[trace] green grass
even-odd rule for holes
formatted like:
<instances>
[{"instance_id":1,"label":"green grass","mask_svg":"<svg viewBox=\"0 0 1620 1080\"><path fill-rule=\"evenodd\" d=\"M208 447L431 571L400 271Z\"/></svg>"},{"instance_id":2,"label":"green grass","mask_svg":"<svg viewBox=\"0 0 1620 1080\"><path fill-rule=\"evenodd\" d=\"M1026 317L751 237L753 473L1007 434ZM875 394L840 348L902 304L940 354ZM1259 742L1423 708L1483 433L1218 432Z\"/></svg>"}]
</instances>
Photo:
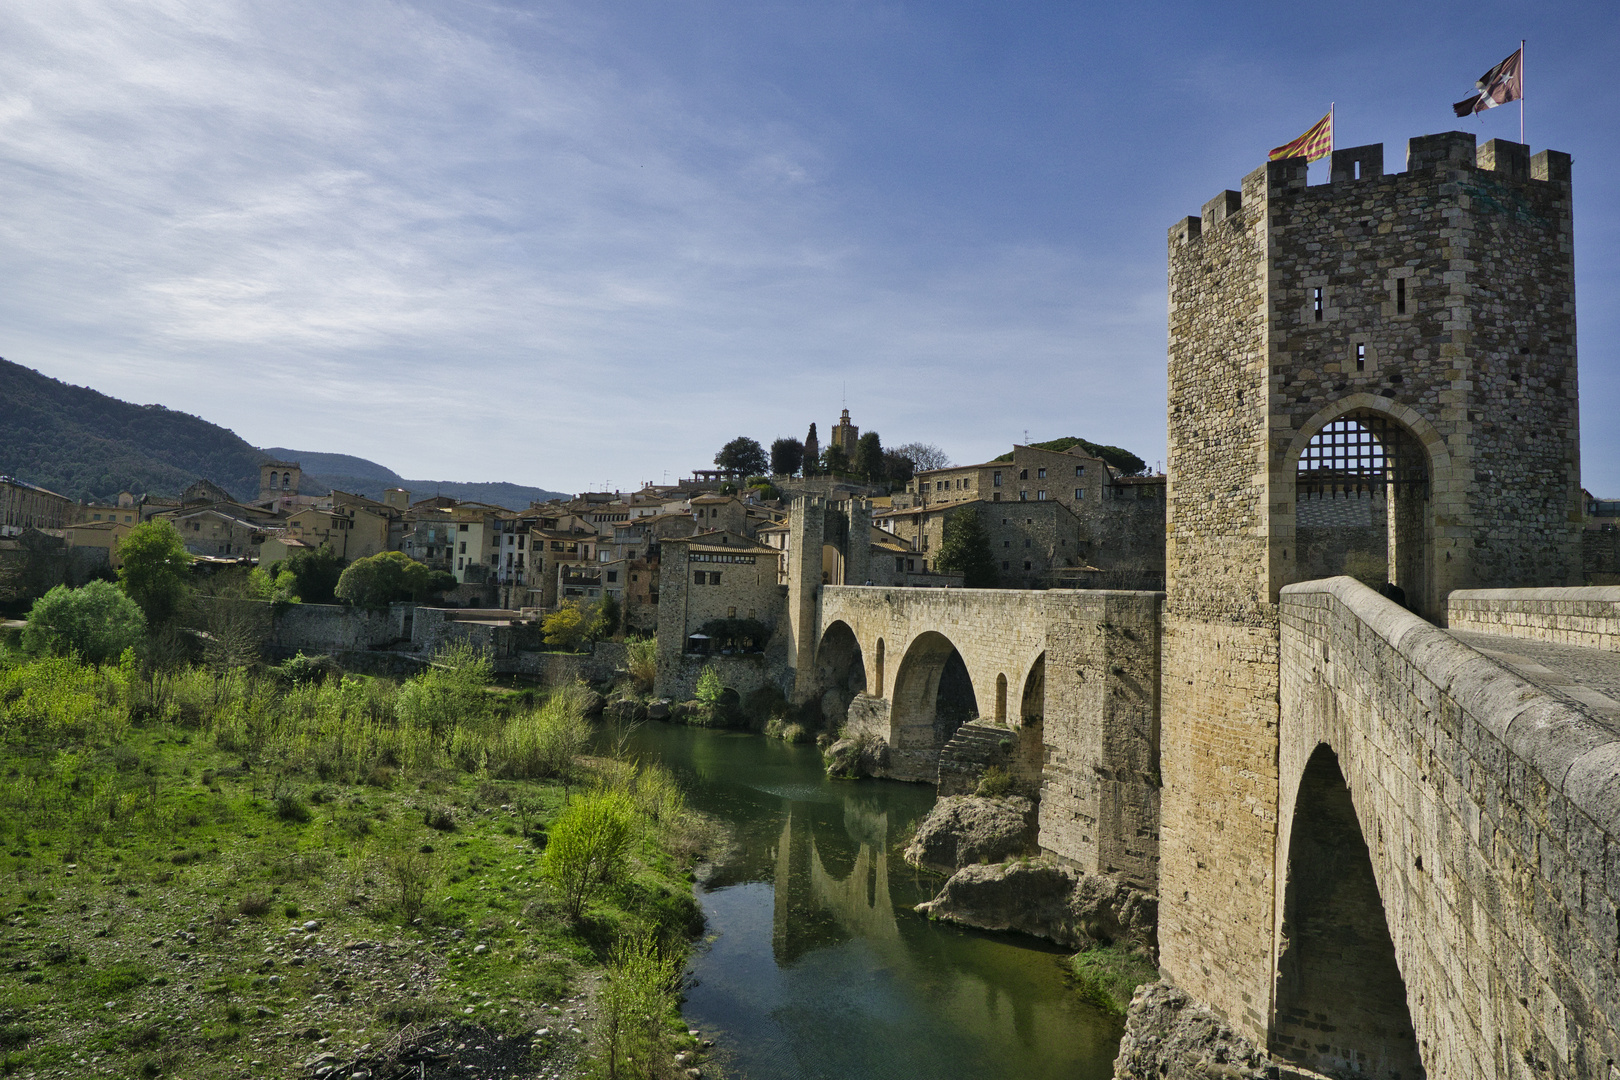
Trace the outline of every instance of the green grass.
<instances>
[{"instance_id":1,"label":"green grass","mask_svg":"<svg viewBox=\"0 0 1620 1080\"><path fill-rule=\"evenodd\" d=\"M1111 944L1082 951L1071 958L1070 967L1076 990L1083 998L1107 1012L1120 1016L1124 1016L1137 986L1158 980L1158 970L1139 953L1122 944Z\"/></svg>"},{"instance_id":2,"label":"green grass","mask_svg":"<svg viewBox=\"0 0 1620 1080\"><path fill-rule=\"evenodd\" d=\"M148 681L131 667L90 669L65 661L24 661L0 658L0 1075L60 1070L72 1075L238 1077L249 1060L264 1063L253 1074L293 1075L314 1052L383 1044L404 1025L448 1018L509 1037L547 1023L538 1006L588 991L618 936L645 927L682 947L698 921L687 873L695 855L688 823L639 818L631 872L570 925L539 876L546 826L563 807L564 789L551 779L506 779L490 755L515 695L478 700L464 719L435 729L409 729L392 713L399 687L367 678L288 686L267 677L218 679L198 670ZM425 880L416 919L406 918L398 867L410 864ZM614 774L629 766L586 760L582 770ZM319 922L314 943L303 945L302 925Z\"/></svg>"}]
</instances>

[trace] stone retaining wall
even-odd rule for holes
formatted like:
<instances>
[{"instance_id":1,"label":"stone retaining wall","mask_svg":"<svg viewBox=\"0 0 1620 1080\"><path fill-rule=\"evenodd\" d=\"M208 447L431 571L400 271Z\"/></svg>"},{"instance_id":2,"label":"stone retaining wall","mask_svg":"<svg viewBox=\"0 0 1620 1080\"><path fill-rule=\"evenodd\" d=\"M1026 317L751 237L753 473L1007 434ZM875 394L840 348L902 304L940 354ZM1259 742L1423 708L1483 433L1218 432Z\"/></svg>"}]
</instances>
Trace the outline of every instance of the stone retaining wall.
<instances>
[{"instance_id":1,"label":"stone retaining wall","mask_svg":"<svg viewBox=\"0 0 1620 1080\"><path fill-rule=\"evenodd\" d=\"M1474 631L1620 652L1620 586L1594 587L1456 590L1448 598L1448 625L1451 629Z\"/></svg>"},{"instance_id":2,"label":"stone retaining wall","mask_svg":"<svg viewBox=\"0 0 1620 1080\"><path fill-rule=\"evenodd\" d=\"M1285 883L1295 808L1307 762L1323 743L1336 754L1365 839L1427 1076L1611 1078L1620 1055L1620 920L1620 737L1577 707L1554 699L1497 663L1347 577L1287 586L1282 592L1279 830L1274 881ZM1357 1003L1338 994L1333 1020L1351 1019ZM1276 923L1284 923L1284 883L1275 887ZM1323 1031L1316 1035L1325 1046L1344 1037Z\"/></svg>"}]
</instances>

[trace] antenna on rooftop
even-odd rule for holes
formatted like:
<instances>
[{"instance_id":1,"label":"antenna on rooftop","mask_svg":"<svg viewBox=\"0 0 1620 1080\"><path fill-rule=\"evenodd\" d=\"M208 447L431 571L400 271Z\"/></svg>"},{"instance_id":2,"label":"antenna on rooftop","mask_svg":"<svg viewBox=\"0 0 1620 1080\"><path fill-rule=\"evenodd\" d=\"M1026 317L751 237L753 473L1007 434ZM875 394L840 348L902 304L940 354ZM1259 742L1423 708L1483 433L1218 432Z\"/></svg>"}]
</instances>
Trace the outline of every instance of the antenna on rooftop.
<instances>
[{"instance_id":1,"label":"antenna on rooftop","mask_svg":"<svg viewBox=\"0 0 1620 1080\"><path fill-rule=\"evenodd\" d=\"M1029 446L1029 430L1024 428L1024 444Z\"/></svg>"}]
</instances>

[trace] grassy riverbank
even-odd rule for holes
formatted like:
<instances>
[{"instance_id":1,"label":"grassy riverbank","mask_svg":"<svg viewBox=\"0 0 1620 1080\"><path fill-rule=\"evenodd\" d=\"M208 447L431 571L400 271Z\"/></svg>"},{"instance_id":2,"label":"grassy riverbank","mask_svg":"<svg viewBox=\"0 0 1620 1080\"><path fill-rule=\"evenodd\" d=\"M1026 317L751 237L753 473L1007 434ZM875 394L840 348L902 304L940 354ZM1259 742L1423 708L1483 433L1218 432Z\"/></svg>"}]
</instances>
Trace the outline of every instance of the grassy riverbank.
<instances>
[{"instance_id":1,"label":"grassy riverbank","mask_svg":"<svg viewBox=\"0 0 1620 1080\"><path fill-rule=\"evenodd\" d=\"M27 1076L303 1076L421 1064L425 1077L536 1070L567 1076L612 1065L619 1076L673 1074L672 1054L687 1047L669 980L698 921L687 872L709 834L662 771L585 755L577 702L564 693L538 707L488 690L488 669L465 653L406 684L317 673L294 663L274 672L144 671L133 659L97 669L69 660L0 656L0 1053L0 1073ZM572 878L544 853L550 837L578 839L581 808L606 805L622 834L616 851L591 855Z\"/></svg>"}]
</instances>

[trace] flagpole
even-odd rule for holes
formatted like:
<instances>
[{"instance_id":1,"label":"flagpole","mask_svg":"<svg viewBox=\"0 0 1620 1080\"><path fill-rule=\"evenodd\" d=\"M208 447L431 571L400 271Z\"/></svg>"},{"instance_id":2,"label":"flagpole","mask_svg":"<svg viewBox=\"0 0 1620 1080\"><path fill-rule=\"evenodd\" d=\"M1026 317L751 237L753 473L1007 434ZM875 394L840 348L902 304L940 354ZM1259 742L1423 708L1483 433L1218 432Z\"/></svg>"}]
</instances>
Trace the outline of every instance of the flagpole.
<instances>
[{"instance_id":1,"label":"flagpole","mask_svg":"<svg viewBox=\"0 0 1620 1080\"><path fill-rule=\"evenodd\" d=\"M1336 119L1335 112L1336 102L1330 102L1330 162L1331 160L1331 154L1336 148Z\"/></svg>"},{"instance_id":2,"label":"flagpole","mask_svg":"<svg viewBox=\"0 0 1620 1080\"><path fill-rule=\"evenodd\" d=\"M1520 85L1519 89L1520 113L1520 143L1525 144L1524 123L1525 68L1525 39L1521 39L1519 73Z\"/></svg>"}]
</instances>

